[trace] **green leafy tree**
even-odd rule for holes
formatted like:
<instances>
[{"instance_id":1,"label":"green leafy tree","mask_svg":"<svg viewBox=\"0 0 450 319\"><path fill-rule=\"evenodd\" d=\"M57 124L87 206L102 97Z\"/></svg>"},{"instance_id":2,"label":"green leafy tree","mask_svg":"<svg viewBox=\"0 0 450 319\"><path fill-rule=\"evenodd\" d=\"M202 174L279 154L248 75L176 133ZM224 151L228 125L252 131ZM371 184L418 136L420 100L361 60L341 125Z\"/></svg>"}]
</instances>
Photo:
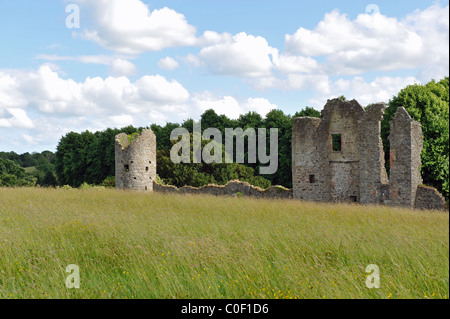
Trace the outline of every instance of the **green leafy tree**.
<instances>
[{"instance_id":1,"label":"green leafy tree","mask_svg":"<svg viewBox=\"0 0 450 319\"><path fill-rule=\"evenodd\" d=\"M31 175L26 173L24 169L19 165L12 161L7 159L0 159L0 186L12 187L23 186L34 186L36 183L36 179Z\"/></svg>"},{"instance_id":2,"label":"green leafy tree","mask_svg":"<svg viewBox=\"0 0 450 319\"><path fill-rule=\"evenodd\" d=\"M48 171L46 172L41 184L43 186L52 187L56 187L57 185L57 181L56 177L52 171Z\"/></svg>"},{"instance_id":3,"label":"green leafy tree","mask_svg":"<svg viewBox=\"0 0 450 319\"><path fill-rule=\"evenodd\" d=\"M7 152L0 152L0 158L4 159L8 159L20 166L26 168L27 178L31 177L35 179L38 185L43 185L44 178L47 172L49 171L55 174L55 154L50 151L44 151L41 153L36 152L31 154L29 152L20 155L13 152L5 153Z\"/></svg>"},{"instance_id":4,"label":"green leafy tree","mask_svg":"<svg viewBox=\"0 0 450 319\"><path fill-rule=\"evenodd\" d=\"M156 136L157 144L157 149L160 150L166 149L171 147L170 135L173 130L180 127L180 125L176 123L165 123L167 124L163 127L155 124L151 125L151 129L155 135ZM191 125L191 129L192 131L192 127Z\"/></svg>"},{"instance_id":5,"label":"green leafy tree","mask_svg":"<svg viewBox=\"0 0 450 319\"><path fill-rule=\"evenodd\" d=\"M176 164L171 161L170 156L170 149L160 150L157 151L157 171L158 175L165 184L173 185L179 187L187 185L197 187L201 187L213 183L224 185L229 181L237 179L243 181L247 181L253 185L265 188L270 187L271 183L266 179L254 175L254 169L244 165L235 163L227 164L224 163L225 150L222 144L222 154L223 156L222 163L193 163L193 138L191 133L190 146L190 163L180 163ZM202 140L202 149L211 141ZM178 141L172 141L173 146Z\"/></svg>"},{"instance_id":6,"label":"green leafy tree","mask_svg":"<svg viewBox=\"0 0 450 319\"><path fill-rule=\"evenodd\" d=\"M88 131L79 134L71 132L61 139L57 147L56 158L57 162L56 167L56 172L58 176L58 179L62 185L69 185L75 187L79 187L84 182L89 181L88 167L92 164L93 160L89 153L95 140L95 135Z\"/></svg>"},{"instance_id":7,"label":"green leafy tree","mask_svg":"<svg viewBox=\"0 0 450 319\"><path fill-rule=\"evenodd\" d=\"M299 117L314 117L321 118L321 112L311 107L308 107L307 105L307 107L299 112L296 112L294 116L294 118Z\"/></svg>"},{"instance_id":8,"label":"green leafy tree","mask_svg":"<svg viewBox=\"0 0 450 319\"><path fill-rule=\"evenodd\" d=\"M292 161L292 149L291 145L292 135L292 126L293 120L291 116L284 114L284 112L280 110L272 110L265 116L264 125L267 131L267 145L266 150L270 149L269 141L274 142L269 140L271 128L278 128L278 169L276 173L272 175L263 175L263 177L270 180L273 185L280 185L291 188L292 186L292 173L291 169Z\"/></svg>"},{"instance_id":9,"label":"green leafy tree","mask_svg":"<svg viewBox=\"0 0 450 319\"><path fill-rule=\"evenodd\" d=\"M192 134L193 133L193 129L194 121L192 118L190 118L186 120L182 123L181 127L182 127L188 130L188 132Z\"/></svg>"},{"instance_id":10,"label":"green leafy tree","mask_svg":"<svg viewBox=\"0 0 450 319\"><path fill-rule=\"evenodd\" d=\"M214 110L210 109L209 109L202 114L201 116L202 134L205 129L210 128L215 128L219 129L222 133L223 137L225 132L225 128L235 128L237 124L236 121L231 120L227 116L223 115L218 115Z\"/></svg>"},{"instance_id":11,"label":"green leafy tree","mask_svg":"<svg viewBox=\"0 0 450 319\"><path fill-rule=\"evenodd\" d=\"M239 127L243 129L244 130L248 128L255 128L255 129L263 127L263 118L256 112L248 112L248 113L244 115L240 115L240 116L237 121L237 127Z\"/></svg>"}]
</instances>

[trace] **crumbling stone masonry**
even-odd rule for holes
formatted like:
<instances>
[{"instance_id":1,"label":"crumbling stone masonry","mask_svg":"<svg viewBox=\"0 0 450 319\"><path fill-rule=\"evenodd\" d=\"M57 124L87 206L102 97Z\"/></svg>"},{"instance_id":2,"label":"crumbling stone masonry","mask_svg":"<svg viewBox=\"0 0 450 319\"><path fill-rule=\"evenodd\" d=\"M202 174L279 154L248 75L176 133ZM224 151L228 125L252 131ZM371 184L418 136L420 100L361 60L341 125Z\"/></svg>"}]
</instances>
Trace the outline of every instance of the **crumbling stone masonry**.
<instances>
[{"instance_id":1,"label":"crumbling stone masonry","mask_svg":"<svg viewBox=\"0 0 450 319\"><path fill-rule=\"evenodd\" d=\"M220 185L212 184L197 188L198 187L185 186L178 188L174 186L166 185L161 185L155 182L154 185L154 190L158 192L167 193L188 194L201 195L199 194L222 196L237 196L241 195L247 197L278 199L292 199L292 190L281 186L274 186L264 189L251 185L247 182L243 182L238 180L228 181L227 185Z\"/></svg>"},{"instance_id":2,"label":"crumbling stone masonry","mask_svg":"<svg viewBox=\"0 0 450 319\"><path fill-rule=\"evenodd\" d=\"M137 138L133 139L123 132L115 137L115 163L116 185L116 189L127 189L139 191L153 191L153 183L156 178L156 135L149 129L143 131Z\"/></svg>"},{"instance_id":3,"label":"crumbling stone masonry","mask_svg":"<svg viewBox=\"0 0 450 319\"><path fill-rule=\"evenodd\" d=\"M421 154L423 147L423 143L422 128L420 124L412 119L404 108L399 107L391 123L389 140L390 142L390 188L390 202L387 204L410 207L414 206L417 188L423 181L420 173L421 161Z\"/></svg>"},{"instance_id":4,"label":"crumbling stone masonry","mask_svg":"<svg viewBox=\"0 0 450 319\"><path fill-rule=\"evenodd\" d=\"M328 100L322 112L322 118L303 117L294 119L292 138L293 199L324 202L356 202L366 204L383 204L395 206L413 207L420 204L416 201L416 191L422 180L420 173L422 144L423 142L421 125L412 119L403 107L398 109L391 123L391 133L389 138L391 147L390 180L388 178L385 168L384 154L381 136L381 122L385 108L385 103L372 104L366 111L356 100L346 101L339 99Z\"/></svg>"},{"instance_id":5,"label":"crumbling stone masonry","mask_svg":"<svg viewBox=\"0 0 450 319\"><path fill-rule=\"evenodd\" d=\"M448 211L449 207L448 208L448 203L445 202L445 199L435 188L423 185L419 185L417 189L416 196L416 200L414 208L416 209L437 210L444 210Z\"/></svg>"},{"instance_id":6,"label":"crumbling stone masonry","mask_svg":"<svg viewBox=\"0 0 450 319\"><path fill-rule=\"evenodd\" d=\"M420 172L423 141L421 124L412 119L404 108L399 107L391 123L390 144L390 178L388 179L385 167L383 146L381 136L381 122L386 107L384 103L372 104L366 111L356 100L348 101L335 99L328 101L322 112L322 118L303 117L294 119L292 137L292 165L293 189L276 186L264 190L244 182L231 181L225 186L209 185L199 188L185 186L180 188L161 185L156 182L156 137L150 129L144 130L139 136L129 136L123 133L116 136L115 142L116 188L143 191L154 191L168 193L224 195L240 195L261 198L281 198L325 202L355 202L365 204L381 204L422 209L449 210L444 198L435 188L422 185L422 178Z\"/></svg>"},{"instance_id":7,"label":"crumbling stone masonry","mask_svg":"<svg viewBox=\"0 0 450 319\"><path fill-rule=\"evenodd\" d=\"M388 182L387 176L384 166L384 155L380 133L382 116L385 108L385 104L373 104L367 112L355 101L344 101L340 99L328 101L322 112L322 118L303 117L294 119L292 141L293 198L311 201L332 202L344 202L379 203L384 191L384 187Z\"/></svg>"}]
</instances>

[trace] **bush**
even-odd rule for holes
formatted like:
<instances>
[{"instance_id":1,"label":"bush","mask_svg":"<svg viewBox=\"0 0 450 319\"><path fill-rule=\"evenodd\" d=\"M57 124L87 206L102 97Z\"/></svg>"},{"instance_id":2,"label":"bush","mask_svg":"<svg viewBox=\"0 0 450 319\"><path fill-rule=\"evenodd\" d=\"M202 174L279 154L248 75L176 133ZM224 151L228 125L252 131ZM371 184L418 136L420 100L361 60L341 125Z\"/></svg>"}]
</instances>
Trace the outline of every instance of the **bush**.
<instances>
[{"instance_id":1,"label":"bush","mask_svg":"<svg viewBox=\"0 0 450 319\"><path fill-rule=\"evenodd\" d=\"M115 178L114 176L110 176L106 178L100 185L101 186L109 188L115 188L116 182Z\"/></svg>"},{"instance_id":2,"label":"bush","mask_svg":"<svg viewBox=\"0 0 450 319\"><path fill-rule=\"evenodd\" d=\"M77 188L82 189L88 189L93 187L85 182L83 183Z\"/></svg>"},{"instance_id":3,"label":"bush","mask_svg":"<svg viewBox=\"0 0 450 319\"><path fill-rule=\"evenodd\" d=\"M161 180L161 178L157 173L156 178L156 182L161 185L166 185L166 184L162 178Z\"/></svg>"},{"instance_id":4,"label":"bush","mask_svg":"<svg viewBox=\"0 0 450 319\"><path fill-rule=\"evenodd\" d=\"M0 186L9 187L35 186L37 179L31 175L26 173L24 169L14 162L10 160L0 158Z\"/></svg>"}]
</instances>

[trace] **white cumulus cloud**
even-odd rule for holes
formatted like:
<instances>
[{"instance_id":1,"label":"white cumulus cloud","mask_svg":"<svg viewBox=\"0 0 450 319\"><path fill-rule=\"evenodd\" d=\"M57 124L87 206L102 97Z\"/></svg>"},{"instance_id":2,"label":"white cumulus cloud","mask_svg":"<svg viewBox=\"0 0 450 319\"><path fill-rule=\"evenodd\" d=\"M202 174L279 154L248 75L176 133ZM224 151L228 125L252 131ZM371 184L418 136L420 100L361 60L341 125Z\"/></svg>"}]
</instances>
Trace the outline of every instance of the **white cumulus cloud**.
<instances>
[{"instance_id":1,"label":"white cumulus cloud","mask_svg":"<svg viewBox=\"0 0 450 319\"><path fill-rule=\"evenodd\" d=\"M108 118L110 123L127 123L136 118L143 125L146 120L148 124L155 119L168 119L172 116L179 116L186 113L185 109L190 97L189 93L177 80L168 80L159 75L144 76L133 82L126 76L101 78L102 77L87 78L81 82L77 82L71 79L65 79L47 65L43 65L35 71L11 70L0 70L0 82L5 85L0 87L0 97L7 102L0 105L0 127L14 127L29 128L33 127L33 121L26 115L29 109L38 117L86 120L86 128L93 120L101 118Z\"/></svg>"},{"instance_id":2,"label":"white cumulus cloud","mask_svg":"<svg viewBox=\"0 0 450 319\"><path fill-rule=\"evenodd\" d=\"M265 116L270 110L279 108L274 104L273 104L268 100L264 98L249 98L240 102L235 98L231 96L219 96L207 91L199 94L195 94L192 98L192 103L197 110L196 114L200 114L209 109L213 109L218 114L222 114L232 119L236 119L241 115L253 111Z\"/></svg>"},{"instance_id":3,"label":"white cumulus cloud","mask_svg":"<svg viewBox=\"0 0 450 319\"><path fill-rule=\"evenodd\" d=\"M348 100L355 99L363 106L374 103L381 102L388 103L391 98L399 93L398 92L407 86L416 83L421 83L414 77L399 77L379 76L370 81L366 81L362 76L357 76L351 79L339 79L335 81L327 80L327 91L316 90L316 96L309 100L308 104L320 110L326 103L327 99L335 98L339 96L344 95Z\"/></svg>"},{"instance_id":4,"label":"white cumulus cloud","mask_svg":"<svg viewBox=\"0 0 450 319\"><path fill-rule=\"evenodd\" d=\"M22 109L16 108L7 108L6 111L12 116L8 118L0 118L0 127L7 128L33 128L34 124L32 120L28 117L26 111Z\"/></svg>"},{"instance_id":5,"label":"white cumulus cloud","mask_svg":"<svg viewBox=\"0 0 450 319\"><path fill-rule=\"evenodd\" d=\"M158 66L163 69L170 70L174 70L179 67L179 63L174 59L170 57L167 57L162 59L158 62Z\"/></svg>"},{"instance_id":6,"label":"white cumulus cloud","mask_svg":"<svg viewBox=\"0 0 450 319\"><path fill-rule=\"evenodd\" d=\"M360 14L353 20L349 19L347 15L336 10L326 14L323 20L312 30L301 27L292 35L286 35L285 40L286 52L292 56L311 57L325 56L327 61L320 66L321 71L325 72L329 75L356 75L376 70L387 71L405 69L422 69L441 76L448 75L449 59L449 6L443 7L436 4L424 10L418 10L408 15L403 19L389 17L379 13L371 14Z\"/></svg>"},{"instance_id":7,"label":"white cumulus cloud","mask_svg":"<svg viewBox=\"0 0 450 319\"><path fill-rule=\"evenodd\" d=\"M94 41L98 43L107 49L124 54L138 54L149 51L159 51L166 48L174 47L195 45L197 41L196 36L196 28L188 23L183 15L172 9L166 7L151 11L148 5L139 0L74 0L74 2L81 5L81 11L84 7L91 12L92 22L92 27L81 34L82 37Z\"/></svg>"},{"instance_id":8,"label":"white cumulus cloud","mask_svg":"<svg viewBox=\"0 0 450 319\"><path fill-rule=\"evenodd\" d=\"M209 39L208 41L217 43L202 48L195 61L214 74L221 75L229 75L247 77L262 77L271 75L274 66L272 58L278 56L278 50L269 46L267 40L262 37L258 36L249 35L243 32L231 37L225 36L218 36L214 39Z\"/></svg>"},{"instance_id":9,"label":"white cumulus cloud","mask_svg":"<svg viewBox=\"0 0 450 319\"><path fill-rule=\"evenodd\" d=\"M86 64L97 64L109 66L110 73L114 76L127 76L136 74L137 70L136 66L133 63L126 59L112 56L104 55L92 55L70 56L63 56L55 55L41 54L36 57L37 59L55 62L62 61L74 61Z\"/></svg>"}]
</instances>

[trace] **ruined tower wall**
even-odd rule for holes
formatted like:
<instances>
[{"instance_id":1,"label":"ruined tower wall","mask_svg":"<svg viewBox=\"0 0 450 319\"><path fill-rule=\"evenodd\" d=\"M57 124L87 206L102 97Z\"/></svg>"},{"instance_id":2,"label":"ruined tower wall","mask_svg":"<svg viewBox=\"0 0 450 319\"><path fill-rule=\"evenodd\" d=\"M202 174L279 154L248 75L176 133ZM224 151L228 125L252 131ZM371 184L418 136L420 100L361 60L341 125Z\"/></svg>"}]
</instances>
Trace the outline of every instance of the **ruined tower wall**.
<instances>
[{"instance_id":1,"label":"ruined tower wall","mask_svg":"<svg viewBox=\"0 0 450 319\"><path fill-rule=\"evenodd\" d=\"M360 104L355 101L344 101L341 99L335 99L327 102L322 113L324 120L323 124L328 123L328 133L325 127L323 135L327 134L325 143L328 148L330 172L330 192L332 201L343 202L349 201L358 202L360 197L359 184L359 129L358 122L365 112ZM341 150L337 151L333 149L332 135L339 135L341 142Z\"/></svg>"},{"instance_id":2,"label":"ruined tower wall","mask_svg":"<svg viewBox=\"0 0 450 319\"><path fill-rule=\"evenodd\" d=\"M142 131L141 135L134 140L130 142L127 135L123 133L116 136L115 141L115 157L116 185L116 189L127 189L139 191L153 191L153 182L156 178L156 137L150 129Z\"/></svg>"},{"instance_id":3,"label":"ruined tower wall","mask_svg":"<svg viewBox=\"0 0 450 319\"><path fill-rule=\"evenodd\" d=\"M385 167L385 157L381 135L381 123L386 105L383 103L378 103L370 106L361 119L359 125L359 134L360 140L359 145L360 187L360 202L366 204L375 204L383 202L389 197L388 190L388 185L389 181L387 175Z\"/></svg>"},{"instance_id":4,"label":"ruined tower wall","mask_svg":"<svg viewBox=\"0 0 450 319\"><path fill-rule=\"evenodd\" d=\"M318 128L322 122L320 118L305 117L294 119L292 135L292 152L293 196L294 199L300 199L308 201L329 201L329 176L328 157L324 151L325 148L321 147L320 138L318 134Z\"/></svg>"},{"instance_id":5,"label":"ruined tower wall","mask_svg":"<svg viewBox=\"0 0 450 319\"><path fill-rule=\"evenodd\" d=\"M298 199L317 201L347 201L360 202L360 139L361 131L360 122L366 112L357 101L345 101L341 99L334 99L327 102L322 113L322 119L312 118L298 118L294 119L292 146L293 162L293 198ZM333 147L333 135L337 138L339 147ZM382 179L373 177L378 181Z\"/></svg>"},{"instance_id":6,"label":"ruined tower wall","mask_svg":"<svg viewBox=\"0 0 450 319\"><path fill-rule=\"evenodd\" d=\"M421 154L423 147L423 142L422 129L420 124L412 119L403 107L399 107L391 123L390 134L389 138L391 147L390 152L390 195L391 199L389 204L396 206L413 207L414 205L417 188L422 182L422 178L420 173L421 161Z\"/></svg>"},{"instance_id":7,"label":"ruined tower wall","mask_svg":"<svg viewBox=\"0 0 450 319\"><path fill-rule=\"evenodd\" d=\"M421 168L422 164L421 159L421 154L423 150L423 136L422 127L420 123L416 121L412 121L411 126L411 138L412 142L411 167L412 173L411 190L412 208L415 202L417 190L419 185L423 184L423 179L421 173Z\"/></svg>"}]
</instances>

